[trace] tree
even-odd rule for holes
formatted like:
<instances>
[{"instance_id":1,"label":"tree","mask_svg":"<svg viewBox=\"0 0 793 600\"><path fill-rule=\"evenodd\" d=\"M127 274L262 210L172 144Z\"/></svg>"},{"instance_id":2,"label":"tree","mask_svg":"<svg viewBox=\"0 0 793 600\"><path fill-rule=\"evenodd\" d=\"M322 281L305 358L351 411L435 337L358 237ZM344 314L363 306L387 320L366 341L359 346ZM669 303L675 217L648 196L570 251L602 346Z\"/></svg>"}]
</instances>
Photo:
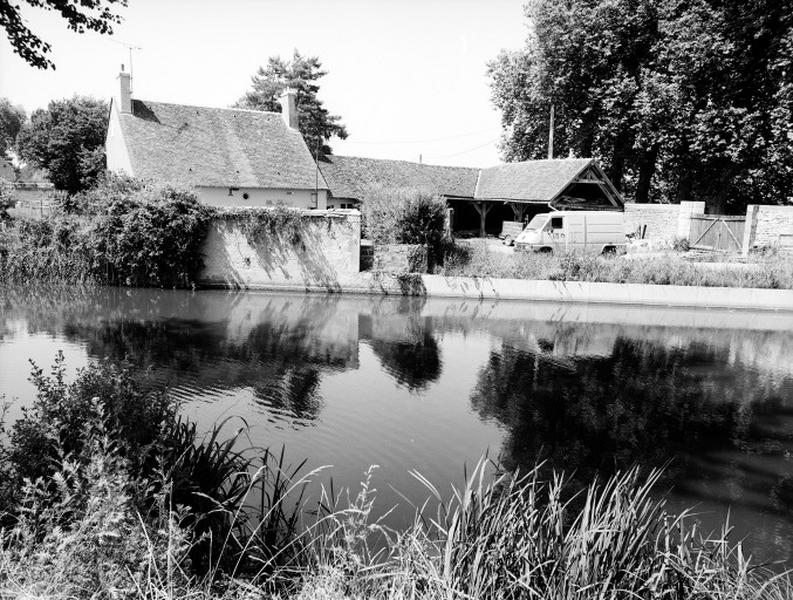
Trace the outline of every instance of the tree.
<instances>
[{"instance_id":1,"label":"tree","mask_svg":"<svg viewBox=\"0 0 793 600\"><path fill-rule=\"evenodd\" d=\"M618 189L640 202L651 200L705 200L712 211L742 211L747 203L783 202L793 199L793 161L790 151L790 100L793 78L789 57L793 34L793 2L789 0L725 0L574 0L563 4L549 0L530 0L525 9L532 26L525 49L503 53L488 66L494 102L501 111L505 132L501 147L507 160L538 158L546 153L549 106L556 106L556 155L571 153L599 158Z\"/></svg>"},{"instance_id":2,"label":"tree","mask_svg":"<svg viewBox=\"0 0 793 600\"><path fill-rule=\"evenodd\" d=\"M15 146L17 137L26 119L24 108L13 106L7 98L0 98L0 158L6 155L8 151Z\"/></svg>"},{"instance_id":3,"label":"tree","mask_svg":"<svg viewBox=\"0 0 793 600\"><path fill-rule=\"evenodd\" d=\"M104 144L106 135L108 106L105 102L91 98L76 96L71 99L52 101L47 108L34 111L28 124L23 127L19 137L19 152L22 158L46 170L49 178L56 188L73 193L89 188L105 170Z\"/></svg>"},{"instance_id":4,"label":"tree","mask_svg":"<svg viewBox=\"0 0 793 600\"><path fill-rule=\"evenodd\" d=\"M312 153L317 153L321 157L333 152L326 142L334 136L345 140L348 134L340 116L330 114L317 97L319 86L315 82L326 74L318 57L305 57L295 50L291 61L286 61L279 57L269 57L266 69L261 66L252 78L252 88L236 103L237 107L256 110L281 112L279 97L286 87L297 90L296 101L299 117L299 129Z\"/></svg>"},{"instance_id":5,"label":"tree","mask_svg":"<svg viewBox=\"0 0 793 600\"><path fill-rule=\"evenodd\" d=\"M112 5L127 6L127 0L81 0L77 2L73 0L24 0L32 7L58 11L66 21L68 28L78 33L93 31L103 34L112 34L112 25L121 21L121 17L112 12ZM19 4L13 6L10 0L0 0L0 22L15 53L32 66L42 69L55 68L54 64L47 56L51 49L50 44L42 40L28 28L21 13Z\"/></svg>"}]
</instances>

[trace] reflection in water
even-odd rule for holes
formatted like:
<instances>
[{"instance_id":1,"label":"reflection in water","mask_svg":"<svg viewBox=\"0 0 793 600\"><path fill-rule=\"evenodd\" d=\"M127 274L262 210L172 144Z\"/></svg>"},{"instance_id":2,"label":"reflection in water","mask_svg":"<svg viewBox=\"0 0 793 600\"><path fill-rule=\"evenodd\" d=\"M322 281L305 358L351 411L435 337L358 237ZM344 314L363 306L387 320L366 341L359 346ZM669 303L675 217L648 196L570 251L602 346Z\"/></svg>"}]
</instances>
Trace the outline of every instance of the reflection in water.
<instances>
[{"instance_id":1,"label":"reflection in water","mask_svg":"<svg viewBox=\"0 0 793 600\"><path fill-rule=\"evenodd\" d=\"M614 339L611 351L604 355L567 355L560 357L547 352L517 348L506 341L489 355L470 401L482 417L496 419L509 431L504 443L504 460L510 466L527 466L545 458L555 467L588 479L596 473L629 467L635 463L657 466L676 456L667 473L672 477L684 470L690 457L720 447L749 448L769 441L767 434L757 441L756 414L779 411L782 393L790 397L791 381L786 379L770 393L761 385L759 372L738 365L727 371L712 368L726 362L726 350L707 347L695 342L685 347L667 348L657 342L629 339L621 336ZM787 434L778 436L788 442Z\"/></svg>"},{"instance_id":2,"label":"reflection in water","mask_svg":"<svg viewBox=\"0 0 793 600\"><path fill-rule=\"evenodd\" d=\"M648 467L669 464L665 484L672 487L675 506L695 504L720 516L730 507L742 534L752 532L749 544L763 559L793 558L793 465L793 322L783 314L744 317L737 313L669 311L439 300L105 289L40 291L0 289L0 393L23 388L26 374L8 366L23 347L40 364L49 364L57 349L68 342L94 358L106 357L147 371L186 403L186 408L207 421L229 415L243 416L261 445L281 442L321 464L335 464L334 480L355 486L364 467L375 462L382 465L380 493L386 507L401 498L391 488L407 495L423 493L407 471L416 468L442 487L488 449L499 450L508 467L527 467L542 459L582 481L638 462ZM675 327L652 324L674 321Z\"/></svg>"}]
</instances>

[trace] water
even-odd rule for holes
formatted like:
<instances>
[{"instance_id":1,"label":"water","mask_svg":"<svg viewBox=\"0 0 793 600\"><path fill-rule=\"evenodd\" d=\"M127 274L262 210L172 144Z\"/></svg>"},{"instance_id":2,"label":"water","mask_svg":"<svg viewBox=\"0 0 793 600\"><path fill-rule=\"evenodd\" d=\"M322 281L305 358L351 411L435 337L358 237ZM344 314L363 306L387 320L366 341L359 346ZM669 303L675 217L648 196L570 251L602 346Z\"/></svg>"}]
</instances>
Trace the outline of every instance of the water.
<instances>
[{"instance_id":1,"label":"water","mask_svg":"<svg viewBox=\"0 0 793 600\"><path fill-rule=\"evenodd\" d=\"M667 467L659 494L668 492L672 509L694 506L705 529L717 527L729 512L735 531L758 561L793 561L793 313L752 313L450 300L105 289L39 292L0 288L0 394L15 399L6 419L12 421L33 396L28 358L46 367L61 349L71 370L102 357L150 370L151 376L185 402L183 410L205 430L224 418L229 432L246 425L252 444L286 448L292 463L308 457L310 467L333 465L321 478L355 488L370 464L380 465L374 479L381 511L399 505L389 517L391 525L404 524L428 492L409 472L416 469L443 490L461 480L464 464L471 465L487 452L511 468L534 465L537 460L571 473L576 484L636 463Z\"/></svg>"}]
</instances>

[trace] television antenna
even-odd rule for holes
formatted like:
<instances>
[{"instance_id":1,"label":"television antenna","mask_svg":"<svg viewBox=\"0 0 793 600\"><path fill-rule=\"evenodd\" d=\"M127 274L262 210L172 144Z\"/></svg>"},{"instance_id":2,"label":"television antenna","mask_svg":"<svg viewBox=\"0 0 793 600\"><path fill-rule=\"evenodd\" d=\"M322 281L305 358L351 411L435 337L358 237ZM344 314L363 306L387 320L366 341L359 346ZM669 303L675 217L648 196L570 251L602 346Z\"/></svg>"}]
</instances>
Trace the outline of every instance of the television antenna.
<instances>
[{"instance_id":1,"label":"television antenna","mask_svg":"<svg viewBox=\"0 0 793 600\"><path fill-rule=\"evenodd\" d=\"M132 84L134 80L133 69L133 51L138 50L144 49L129 43L118 40L110 39L111 42L118 44L127 48L129 53L129 59L130 81L130 93L132 93Z\"/></svg>"}]
</instances>

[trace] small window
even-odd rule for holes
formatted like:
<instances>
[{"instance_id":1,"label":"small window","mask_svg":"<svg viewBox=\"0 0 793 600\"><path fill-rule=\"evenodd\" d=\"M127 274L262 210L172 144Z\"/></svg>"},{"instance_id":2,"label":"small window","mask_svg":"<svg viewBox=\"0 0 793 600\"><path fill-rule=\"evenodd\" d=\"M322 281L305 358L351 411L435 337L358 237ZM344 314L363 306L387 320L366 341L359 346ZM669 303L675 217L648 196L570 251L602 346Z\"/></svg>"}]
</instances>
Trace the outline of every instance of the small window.
<instances>
[{"instance_id":1,"label":"small window","mask_svg":"<svg viewBox=\"0 0 793 600\"><path fill-rule=\"evenodd\" d=\"M332 204L328 204L330 205L327 205L327 209L333 209L336 207Z\"/></svg>"},{"instance_id":2,"label":"small window","mask_svg":"<svg viewBox=\"0 0 793 600\"><path fill-rule=\"evenodd\" d=\"M247 200L249 199L249 195L246 191L244 194L243 192L243 199Z\"/></svg>"},{"instance_id":3,"label":"small window","mask_svg":"<svg viewBox=\"0 0 793 600\"><path fill-rule=\"evenodd\" d=\"M554 230L562 230L563 228L563 218L561 217L552 217L551 220L551 229Z\"/></svg>"}]
</instances>

